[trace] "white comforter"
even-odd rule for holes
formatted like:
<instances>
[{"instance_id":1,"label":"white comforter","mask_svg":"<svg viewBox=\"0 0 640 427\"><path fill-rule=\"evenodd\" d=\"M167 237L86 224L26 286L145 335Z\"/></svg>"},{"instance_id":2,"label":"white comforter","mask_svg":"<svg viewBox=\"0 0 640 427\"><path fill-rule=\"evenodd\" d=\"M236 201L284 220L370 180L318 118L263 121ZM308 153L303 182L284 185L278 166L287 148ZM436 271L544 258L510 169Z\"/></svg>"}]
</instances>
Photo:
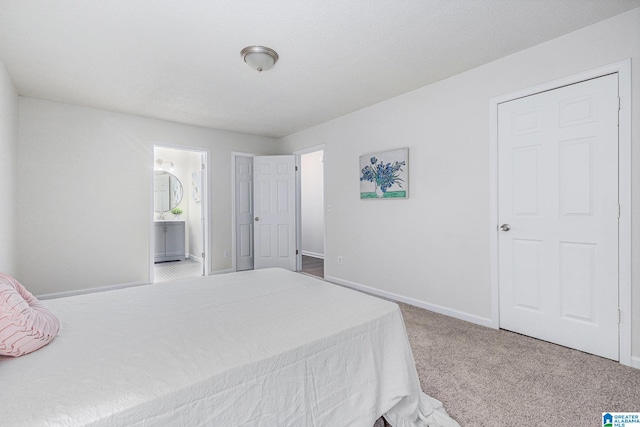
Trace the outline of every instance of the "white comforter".
<instances>
[{"instance_id":1,"label":"white comforter","mask_svg":"<svg viewBox=\"0 0 640 427\"><path fill-rule=\"evenodd\" d=\"M0 358L0 425L5 426L265 426L370 427L382 413L394 426L458 426L446 414L437 401L422 394L398 305L285 270L269 269L209 277L50 300L44 303L61 320L61 333L52 343L36 352L19 358Z\"/></svg>"}]
</instances>

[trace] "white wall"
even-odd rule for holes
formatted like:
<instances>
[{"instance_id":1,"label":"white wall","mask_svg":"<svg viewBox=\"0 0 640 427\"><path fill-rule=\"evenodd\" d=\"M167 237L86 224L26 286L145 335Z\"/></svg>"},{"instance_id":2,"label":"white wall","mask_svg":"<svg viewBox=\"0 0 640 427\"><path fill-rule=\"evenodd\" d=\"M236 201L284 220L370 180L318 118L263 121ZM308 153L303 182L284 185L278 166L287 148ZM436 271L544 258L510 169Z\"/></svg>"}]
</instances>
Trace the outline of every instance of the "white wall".
<instances>
[{"instance_id":1,"label":"white wall","mask_svg":"<svg viewBox=\"0 0 640 427\"><path fill-rule=\"evenodd\" d=\"M282 139L283 144L291 152L324 143L327 240L325 263L326 276L340 281L366 285L382 291L412 299L419 304L444 308L451 313L485 324L491 317L490 256L489 251L489 100L494 97L630 58L633 62L633 160L633 183L640 183L640 117L640 73L636 70L640 60L640 8L431 85ZM409 200L361 201L358 197L358 157L365 153L409 146L410 180L411 193ZM632 316L633 356L640 357L640 257L633 256L633 311ZM640 253L640 184L633 187L632 250L634 254ZM343 256L344 266L337 265L338 255Z\"/></svg>"},{"instance_id":2,"label":"white wall","mask_svg":"<svg viewBox=\"0 0 640 427\"><path fill-rule=\"evenodd\" d=\"M17 274L17 259L16 255L17 245L16 223L17 219L17 213L16 204L17 200L16 183L17 141L18 143L17 124L18 98L16 89L2 62L0 60L0 201L2 201L2 211L0 215L0 271L12 275Z\"/></svg>"},{"instance_id":3,"label":"white wall","mask_svg":"<svg viewBox=\"0 0 640 427\"><path fill-rule=\"evenodd\" d=\"M274 152L274 141L268 138L221 131L23 97L19 97L18 162L18 257L18 277L35 295L120 284L149 282L153 144L187 146L211 149L210 180L212 214L210 231L212 271L231 269L231 258L224 258L224 249L231 249L231 152L237 150L265 154Z\"/></svg>"},{"instance_id":4,"label":"white wall","mask_svg":"<svg viewBox=\"0 0 640 427\"><path fill-rule=\"evenodd\" d=\"M324 209L323 180L323 150L300 155L301 191L302 253L308 255L320 257L324 257Z\"/></svg>"}]
</instances>

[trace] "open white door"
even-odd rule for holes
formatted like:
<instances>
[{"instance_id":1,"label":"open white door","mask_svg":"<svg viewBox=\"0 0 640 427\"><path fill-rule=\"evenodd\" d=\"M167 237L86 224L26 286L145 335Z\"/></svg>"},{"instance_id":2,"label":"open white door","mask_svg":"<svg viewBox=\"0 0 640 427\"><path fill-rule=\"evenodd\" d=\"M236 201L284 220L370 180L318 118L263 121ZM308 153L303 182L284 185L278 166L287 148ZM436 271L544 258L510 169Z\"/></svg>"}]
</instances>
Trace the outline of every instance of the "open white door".
<instances>
[{"instance_id":1,"label":"open white door","mask_svg":"<svg viewBox=\"0 0 640 427\"><path fill-rule=\"evenodd\" d=\"M254 269L274 267L279 267L294 271L296 270L296 211L295 170L295 155L284 155L280 156L257 156L253 158L254 188Z\"/></svg>"},{"instance_id":2,"label":"open white door","mask_svg":"<svg viewBox=\"0 0 640 427\"><path fill-rule=\"evenodd\" d=\"M618 231L619 211L618 190L618 75L605 76L500 104L498 111L498 190L500 227L499 236L499 275L500 327L612 359L618 360L619 319L618 314Z\"/></svg>"}]
</instances>

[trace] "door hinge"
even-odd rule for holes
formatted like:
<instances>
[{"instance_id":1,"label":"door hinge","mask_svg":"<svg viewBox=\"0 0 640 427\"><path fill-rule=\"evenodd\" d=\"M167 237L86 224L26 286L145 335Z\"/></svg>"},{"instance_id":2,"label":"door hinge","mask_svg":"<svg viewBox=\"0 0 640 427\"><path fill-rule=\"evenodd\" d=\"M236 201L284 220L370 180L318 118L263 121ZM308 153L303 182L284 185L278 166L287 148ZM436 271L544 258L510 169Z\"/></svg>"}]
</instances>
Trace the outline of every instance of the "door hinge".
<instances>
[{"instance_id":1,"label":"door hinge","mask_svg":"<svg viewBox=\"0 0 640 427\"><path fill-rule=\"evenodd\" d=\"M618 208L617 211L617 216L619 220L621 216L621 207L619 203L617 207Z\"/></svg>"},{"instance_id":2,"label":"door hinge","mask_svg":"<svg viewBox=\"0 0 640 427\"><path fill-rule=\"evenodd\" d=\"M618 97L618 111L622 110L621 109L621 99L622 98Z\"/></svg>"},{"instance_id":3,"label":"door hinge","mask_svg":"<svg viewBox=\"0 0 640 427\"><path fill-rule=\"evenodd\" d=\"M296 250L296 255L300 254L299 253L299 251L297 248Z\"/></svg>"},{"instance_id":4,"label":"door hinge","mask_svg":"<svg viewBox=\"0 0 640 427\"><path fill-rule=\"evenodd\" d=\"M617 312L617 324L619 325L621 322L621 311L618 307Z\"/></svg>"},{"instance_id":5,"label":"door hinge","mask_svg":"<svg viewBox=\"0 0 640 427\"><path fill-rule=\"evenodd\" d=\"M205 169L205 165L203 164L201 164L201 169L204 170Z\"/></svg>"},{"instance_id":6,"label":"door hinge","mask_svg":"<svg viewBox=\"0 0 640 427\"><path fill-rule=\"evenodd\" d=\"M204 261L205 255L204 251L201 255L202 255L202 258Z\"/></svg>"},{"instance_id":7,"label":"door hinge","mask_svg":"<svg viewBox=\"0 0 640 427\"><path fill-rule=\"evenodd\" d=\"M295 171L298 171L298 166L295 166Z\"/></svg>"}]
</instances>

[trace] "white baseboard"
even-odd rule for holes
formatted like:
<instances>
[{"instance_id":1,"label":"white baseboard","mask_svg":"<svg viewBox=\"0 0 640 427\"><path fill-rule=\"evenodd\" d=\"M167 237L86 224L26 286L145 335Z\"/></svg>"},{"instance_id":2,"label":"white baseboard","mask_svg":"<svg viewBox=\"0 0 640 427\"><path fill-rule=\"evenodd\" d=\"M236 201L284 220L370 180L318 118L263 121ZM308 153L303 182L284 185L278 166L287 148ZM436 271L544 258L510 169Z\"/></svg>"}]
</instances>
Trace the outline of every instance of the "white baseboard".
<instances>
[{"instance_id":1,"label":"white baseboard","mask_svg":"<svg viewBox=\"0 0 640 427\"><path fill-rule=\"evenodd\" d=\"M324 254L321 254L303 250L301 252L302 255L320 259L324 259Z\"/></svg>"},{"instance_id":2,"label":"white baseboard","mask_svg":"<svg viewBox=\"0 0 640 427\"><path fill-rule=\"evenodd\" d=\"M203 260L202 258L192 254L186 254L186 256L184 257L191 259L198 261L198 262L202 262Z\"/></svg>"},{"instance_id":3,"label":"white baseboard","mask_svg":"<svg viewBox=\"0 0 640 427\"><path fill-rule=\"evenodd\" d=\"M150 284L147 282L132 282L121 284L111 285L100 287L92 288L70 291L60 292L38 295L37 298L41 300L53 299L78 295L100 292L108 291L118 289L140 286Z\"/></svg>"},{"instance_id":4,"label":"white baseboard","mask_svg":"<svg viewBox=\"0 0 640 427\"><path fill-rule=\"evenodd\" d=\"M631 357L631 362L630 366L637 369L640 369L640 357Z\"/></svg>"},{"instance_id":5,"label":"white baseboard","mask_svg":"<svg viewBox=\"0 0 640 427\"><path fill-rule=\"evenodd\" d=\"M212 271L208 274L210 275L214 275L232 273L236 271L233 269L227 269L225 270L220 270Z\"/></svg>"},{"instance_id":6,"label":"white baseboard","mask_svg":"<svg viewBox=\"0 0 640 427\"><path fill-rule=\"evenodd\" d=\"M497 325L494 325L491 318L485 318L434 304L408 297L398 294L378 289L350 281L331 276L325 276L325 280L370 294L391 300L404 303L438 313L479 325L497 329Z\"/></svg>"}]
</instances>

